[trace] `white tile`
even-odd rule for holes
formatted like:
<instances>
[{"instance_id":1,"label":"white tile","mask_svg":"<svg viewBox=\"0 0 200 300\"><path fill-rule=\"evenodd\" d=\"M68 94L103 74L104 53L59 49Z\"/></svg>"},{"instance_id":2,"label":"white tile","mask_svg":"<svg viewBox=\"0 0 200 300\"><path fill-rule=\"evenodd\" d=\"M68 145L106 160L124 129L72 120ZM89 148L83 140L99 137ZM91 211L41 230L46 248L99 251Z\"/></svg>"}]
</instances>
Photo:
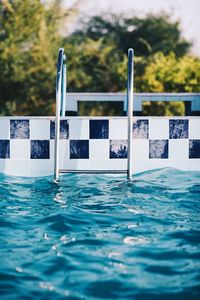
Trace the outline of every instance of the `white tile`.
<instances>
[{"instance_id":1,"label":"white tile","mask_svg":"<svg viewBox=\"0 0 200 300\"><path fill-rule=\"evenodd\" d=\"M30 139L35 140L45 140L50 139L50 120L44 119L46 120L34 119L30 119Z\"/></svg>"},{"instance_id":2,"label":"white tile","mask_svg":"<svg viewBox=\"0 0 200 300\"><path fill-rule=\"evenodd\" d=\"M123 139L127 139L128 137L128 119L110 119L109 122L109 139L116 139L118 140Z\"/></svg>"},{"instance_id":3,"label":"white tile","mask_svg":"<svg viewBox=\"0 0 200 300\"><path fill-rule=\"evenodd\" d=\"M11 139L10 142L10 159L21 159L25 160L30 159L30 140L24 139Z\"/></svg>"},{"instance_id":4,"label":"white tile","mask_svg":"<svg viewBox=\"0 0 200 300\"><path fill-rule=\"evenodd\" d=\"M66 169L73 170L117 170L127 170L127 159L117 159L99 160L79 159L74 159L67 162Z\"/></svg>"},{"instance_id":5,"label":"white tile","mask_svg":"<svg viewBox=\"0 0 200 300\"><path fill-rule=\"evenodd\" d=\"M89 120L79 119L70 119L69 122L69 139L89 139Z\"/></svg>"},{"instance_id":6,"label":"white tile","mask_svg":"<svg viewBox=\"0 0 200 300\"><path fill-rule=\"evenodd\" d=\"M169 159L149 159L149 170L158 169L162 168L171 167L171 164Z\"/></svg>"},{"instance_id":7,"label":"white tile","mask_svg":"<svg viewBox=\"0 0 200 300\"><path fill-rule=\"evenodd\" d=\"M111 159L108 161L107 168L110 170L127 170L127 159L122 159L116 158L118 159Z\"/></svg>"},{"instance_id":8,"label":"white tile","mask_svg":"<svg viewBox=\"0 0 200 300\"><path fill-rule=\"evenodd\" d=\"M46 176L53 175L53 160L47 159L31 159L30 161L31 177L35 177L38 176L38 177L42 176Z\"/></svg>"},{"instance_id":9,"label":"white tile","mask_svg":"<svg viewBox=\"0 0 200 300\"><path fill-rule=\"evenodd\" d=\"M187 139L170 139L169 142L169 159L175 160L188 159L189 157L189 140Z\"/></svg>"},{"instance_id":10,"label":"white tile","mask_svg":"<svg viewBox=\"0 0 200 300\"><path fill-rule=\"evenodd\" d=\"M0 139L10 139L10 120L8 119L0 119Z\"/></svg>"},{"instance_id":11,"label":"white tile","mask_svg":"<svg viewBox=\"0 0 200 300\"><path fill-rule=\"evenodd\" d=\"M178 159L174 160L176 159L172 160L170 158L169 163L169 167L174 168L181 170L188 171L189 169L189 159Z\"/></svg>"},{"instance_id":12,"label":"white tile","mask_svg":"<svg viewBox=\"0 0 200 300\"><path fill-rule=\"evenodd\" d=\"M132 150L132 156L134 160L148 159L149 155L149 140L147 139L135 139L134 141L133 139Z\"/></svg>"},{"instance_id":13,"label":"white tile","mask_svg":"<svg viewBox=\"0 0 200 300\"><path fill-rule=\"evenodd\" d=\"M90 140L89 141L89 158L92 160L102 160L109 159L109 140L99 140L94 139Z\"/></svg>"},{"instance_id":14,"label":"white tile","mask_svg":"<svg viewBox=\"0 0 200 300\"><path fill-rule=\"evenodd\" d=\"M136 174L147 171L150 169L149 163L149 159L134 159L132 162L132 168L133 174Z\"/></svg>"},{"instance_id":15,"label":"white tile","mask_svg":"<svg viewBox=\"0 0 200 300\"><path fill-rule=\"evenodd\" d=\"M61 161L62 159L62 162L65 158L68 159L69 159L69 140L66 140L62 139L61 141L60 139L59 146L59 155ZM50 159L54 159L55 142L55 140L50 140Z\"/></svg>"},{"instance_id":16,"label":"white tile","mask_svg":"<svg viewBox=\"0 0 200 300\"><path fill-rule=\"evenodd\" d=\"M150 118L149 121L149 139L168 139L169 137L169 119L155 118L157 119Z\"/></svg>"},{"instance_id":17,"label":"white tile","mask_svg":"<svg viewBox=\"0 0 200 300\"><path fill-rule=\"evenodd\" d=\"M89 160L89 170L110 170L109 165L109 159L100 160L96 159L97 160Z\"/></svg>"},{"instance_id":18,"label":"white tile","mask_svg":"<svg viewBox=\"0 0 200 300\"><path fill-rule=\"evenodd\" d=\"M7 175L11 175L11 160L9 159L0 159L0 173L7 174Z\"/></svg>"},{"instance_id":19,"label":"white tile","mask_svg":"<svg viewBox=\"0 0 200 300\"><path fill-rule=\"evenodd\" d=\"M30 165L31 160L29 159L23 160L19 159L21 160L11 160L11 174L12 176L29 177L31 176L31 172Z\"/></svg>"},{"instance_id":20,"label":"white tile","mask_svg":"<svg viewBox=\"0 0 200 300\"><path fill-rule=\"evenodd\" d=\"M189 119L189 139L200 139L200 116L197 120L196 118L194 119Z\"/></svg>"},{"instance_id":21,"label":"white tile","mask_svg":"<svg viewBox=\"0 0 200 300\"><path fill-rule=\"evenodd\" d=\"M69 161L69 140L60 140L60 144L59 155L60 159L59 160L59 166L62 170L63 169L67 166L67 164Z\"/></svg>"},{"instance_id":22,"label":"white tile","mask_svg":"<svg viewBox=\"0 0 200 300\"><path fill-rule=\"evenodd\" d=\"M200 171L200 159L189 159L189 170L192 171Z\"/></svg>"},{"instance_id":23,"label":"white tile","mask_svg":"<svg viewBox=\"0 0 200 300\"><path fill-rule=\"evenodd\" d=\"M89 168L89 160L87 159L70 159L72 160L67 161L66 165L66 169L73 170L88 170Z\"/></svg>"}]
</instances>

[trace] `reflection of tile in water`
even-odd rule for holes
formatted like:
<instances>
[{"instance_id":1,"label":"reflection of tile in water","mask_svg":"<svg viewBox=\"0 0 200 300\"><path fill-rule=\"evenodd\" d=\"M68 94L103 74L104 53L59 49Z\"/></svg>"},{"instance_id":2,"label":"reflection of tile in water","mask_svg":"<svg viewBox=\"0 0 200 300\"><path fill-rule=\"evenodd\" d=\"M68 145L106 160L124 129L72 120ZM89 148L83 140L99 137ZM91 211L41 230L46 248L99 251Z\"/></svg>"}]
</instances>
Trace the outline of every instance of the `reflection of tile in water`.
<instances>
[{"instance_id":1,"label":"reflection of tile in water","mask_svg":"<svg viewBox=\"0 0 200 300\"><path fill-rule=\"evenodd\" d=\"M69 125L68 120L60 120L60 139L68 139L69 137ZM52 121L51 119L50 124L50 139L55 139L55 121Z\"/></svg>"},{"instance_id":2,"label":"reflection of tile in water","mask_svg":"<svg viewBox=\"0 0 200 300\"><path fill-rule=\"evenodd\" d=\"M109 129L109 121L107 120L90 120L90 139L108 139L109 137L109 133L108 135Z\"/></svg>"},{"instance_id":3,"label":"reflection of tile in water","mask_svg":"<svg viewBox=\"0 0 200 300\"><path fill-rule=\"evenodd\" d=\"M189 158L200 158L200 140L190 140L189 143Z\"/></svg>"},{"instance_id":4,"label":"reflection of tile in water","mask_svg":"<svg viewBox=\"0 0 200 300\"><path fill-rule=\"evenodd\" d=\"M167 159L168 157L168 140L149 140L149 158L155 158L159 159L160 158Z\"/></svg>"},{"instance_id":5,"label":"reflection of tile in water","mask_svg":"<svg viewBox=\"0 0 200 300\"><path fill-rule=\"evenodd\" d=\"M31 159L49 159L49 140L31 140Z\"/></svg>"},{"instance_id":6,"label":"reflection of tile in water","mask_svg":"<svg viewBox=\"0 0 200 300\"><path fill-rule=\"evenodd\" d=\"M10 138L13 139L28 139L30 138L29 121L30 120L10 120Z\"/></svg>"},{"instance_id":7,"label":"reflection of tile in water","mask_svg":"<svg viewBox=\"0 0 200 300\"><path fill-rule=\"evenodd\" d=\"M70 140L70 159L89 159L89 140Z\"/></svg>"},{"instance_id":8,"label":"reflection of tile in water","mask_svg":"<svg viewBox=\"0 0 200 300\"><path fill-rule=\"evenodd\" d=\"M3 159L10 158L10 141L8 140L0 140L0 159Z\"/></svg>"},{"instance_id":9,"label":"reflection of tile in water","mask_svg":"<svg viewBox=\"0 0 200 300\"><path fill-rule=\"evenodd\" d=\"M134 139L148 139L149 137L149 120L138 120L133 122L133 135L132 135Z\"/></svg>"},{"instance_id":10,"label":"reflection of tile in water","mask_svg":"<svg viewBox=\"0 0 200 300\"><path fill-rule=\"evenodd\" d=\"M110 143L110 159L121 158L127 158L128 141L126 140L111 140Z\"/></svg>"},{"instance_id":11,"label":"reflection of tile in water","mask_svg":"<svg viewBox=\"0 0 200 300\"><path fill-rule=\"evenodd\" d=\"M172 139L181 139L188 138L188 120L181 120L175 119L177 120L169 120L169 138Z\"/></svg>"}]
</instances>

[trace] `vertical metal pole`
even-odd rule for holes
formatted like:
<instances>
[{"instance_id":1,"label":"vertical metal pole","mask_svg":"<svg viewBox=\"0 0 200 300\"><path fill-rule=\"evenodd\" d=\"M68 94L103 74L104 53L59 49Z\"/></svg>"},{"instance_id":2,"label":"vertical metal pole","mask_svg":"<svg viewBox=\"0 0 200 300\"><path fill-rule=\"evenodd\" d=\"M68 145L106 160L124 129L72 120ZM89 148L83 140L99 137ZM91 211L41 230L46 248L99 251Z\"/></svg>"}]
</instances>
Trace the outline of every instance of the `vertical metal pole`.
<instances>
[{"instance_id":1,"label":"vertical metal pole","mask_svg":"<svg viewBox=\"0 0 200 300\"><path fill-rule=\"evenodd\" d=\"M61 106L61 116L65 116L66 102L66 57L64 53L63 58L62 74L62 91Z\"/></svg>"},{"instance_id":2,"label":"vertical metal pole","mask_svg":"<svg viewBox=\"0 0 200 300\"><path fill-rule=\"evenodd\" d=\"M133 81L134 63L133 61L134 57L134 53L133 49L130 48L128 51L128 79L127 90L127 94L128 118L128 170L127 174L128 180L131 180L132 178L132 136L133 116Z\"/></svg>"},{"instance_id":3,"label":"vertical metal pole","mask_svg":"<svg viewBox=\"0 0 200 300\"><path fill-rule=\"evenodd\" d=\"M56 86L56 109L55 128L55 144L54 163L54 179L57 180L58 180L59 176L59 148L60 128L60 118L61 98L61 94L62 80L62 76L63 58L64 50L62 47L60 50L59 48L58 61L57 69Z\"/></svg>"}]
</instances>

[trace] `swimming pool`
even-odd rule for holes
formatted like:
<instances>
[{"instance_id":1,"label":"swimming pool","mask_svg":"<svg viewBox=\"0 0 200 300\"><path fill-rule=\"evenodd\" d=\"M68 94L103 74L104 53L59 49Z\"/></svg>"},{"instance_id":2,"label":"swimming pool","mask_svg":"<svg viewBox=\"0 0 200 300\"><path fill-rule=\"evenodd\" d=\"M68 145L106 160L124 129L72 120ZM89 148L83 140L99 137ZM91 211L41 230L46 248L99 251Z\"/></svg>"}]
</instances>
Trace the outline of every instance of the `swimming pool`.
<instances>
[{"instance_id":1,"label":"swimming pool","mask_svg":"<svg viewBox=\"0 0 200 300\"><path fill-rule=\"evenodd\" d=\"M200 235L200 179L200 172L185 172L170 168L145 172L134 176L132 181L127 181L125 177L113 176L100 176L69 174L62 176L60 182L56 183L52 182L52 177L30 178L10 177L6 175L0 175L0 210L1 214L0 223L1 227L0 236L1 253L0 272L0 289L1 299L155 299L185 299L199 299L200 295L200 253L199 249Z\"/></svg>"}]
</instances>

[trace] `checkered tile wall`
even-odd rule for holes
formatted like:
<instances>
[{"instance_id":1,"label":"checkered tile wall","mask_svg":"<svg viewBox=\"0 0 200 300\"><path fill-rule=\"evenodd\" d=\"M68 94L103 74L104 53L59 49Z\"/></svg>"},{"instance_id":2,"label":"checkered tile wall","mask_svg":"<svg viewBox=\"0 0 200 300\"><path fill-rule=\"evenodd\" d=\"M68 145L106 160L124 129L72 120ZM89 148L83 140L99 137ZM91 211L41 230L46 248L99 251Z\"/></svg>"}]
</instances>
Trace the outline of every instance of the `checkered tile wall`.
<instances>
[{"instance_id":1,"label":"checkered tile wall","mask_svg":"<svg viewBox=\"0 0 200 300\"><path fill-rule=\"evenodd\" d=\"M85 169L92 170L126 170L127 166L127 153L128 149L127 134L127 117L103 118L72 118L62 118L60 124L60 168L79 170ZM145 118L139 117L133 121L133 160L135 171L141 171L154 168L167 166L191 169L200 169L200 118L195 117L185 118L167 118L157 117ZM13 175L17 174L27 176L47 175L52 173L53 167L55 128L55 123L53 118L35 118L0 118L0 172L8 173Z\"/></svg>"}]
</instances>

